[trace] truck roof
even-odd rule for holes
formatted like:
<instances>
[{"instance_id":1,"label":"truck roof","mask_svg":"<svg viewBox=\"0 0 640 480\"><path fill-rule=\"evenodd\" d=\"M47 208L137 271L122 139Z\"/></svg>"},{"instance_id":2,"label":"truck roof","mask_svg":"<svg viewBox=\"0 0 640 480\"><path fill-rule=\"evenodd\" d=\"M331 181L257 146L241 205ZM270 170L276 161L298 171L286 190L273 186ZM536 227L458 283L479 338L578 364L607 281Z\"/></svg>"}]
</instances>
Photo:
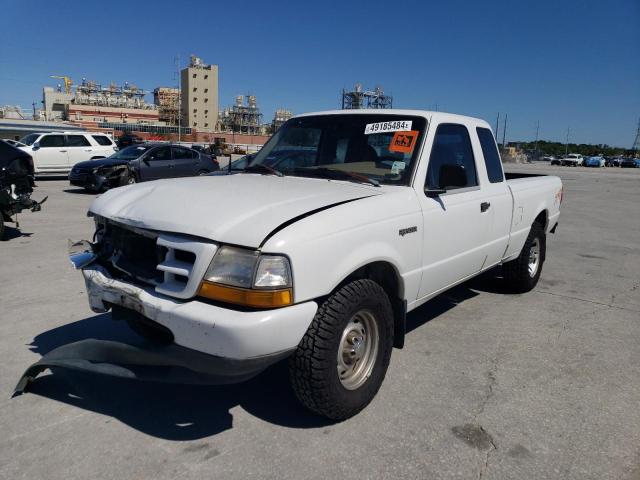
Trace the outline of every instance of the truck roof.
<instances>
[{"instance_id":1,"label":"truck roof","mask_svg":"<svg viewBox=\"0 0 640 480\"><path fill-rule=\"evenodd\" d=\"M306 113L294 116L293 118L321 115L354 114L401 115L420 116L441 122L473 123L491 129L491 127L485 120L475 117L461 115L439 111L420 110L410 109L349 109L347 110L331 110Z\"/></svg>"}]
</instances>

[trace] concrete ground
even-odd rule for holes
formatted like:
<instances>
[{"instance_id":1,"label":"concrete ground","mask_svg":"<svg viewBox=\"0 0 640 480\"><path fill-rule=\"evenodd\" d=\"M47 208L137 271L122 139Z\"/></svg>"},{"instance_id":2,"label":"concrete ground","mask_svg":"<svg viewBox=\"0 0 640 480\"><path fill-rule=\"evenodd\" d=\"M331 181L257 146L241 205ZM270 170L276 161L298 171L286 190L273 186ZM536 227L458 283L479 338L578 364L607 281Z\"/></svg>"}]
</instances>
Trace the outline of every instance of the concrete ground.
<instances>
[{"instance_id":1,"label":"concrete ground","mask_svg":"<svg viewBox=\"0 0 640 480\"><path fill-rule=\"evenodd\" d=\"M41 213L21 215L21 233L11 229L10 240L0 243L0 475L1 479L248 478L299 479L355 478L572 479L640 479L640 170L563 168L527 164L510 170L559 173L566 187L559 232L549 238L547 259L538 288L526 295L504 295L499 278L479 278L442 295L409 315L406 348L394 351L385 383L371 405L355 418L336 424L310 415L297 404L289 388L285 368L278 365L246 384L219 387L154 384L65 371L40 375L27 394L11 399L12 388L26 367L57 346L85 338L135 338L125 325L89 311L82 280L66 260L67 239L91 238L92 222L84 215L94 196L72 189L63 180L41 180L33 198L50 197Z\"/></svg>"}]
</instances>

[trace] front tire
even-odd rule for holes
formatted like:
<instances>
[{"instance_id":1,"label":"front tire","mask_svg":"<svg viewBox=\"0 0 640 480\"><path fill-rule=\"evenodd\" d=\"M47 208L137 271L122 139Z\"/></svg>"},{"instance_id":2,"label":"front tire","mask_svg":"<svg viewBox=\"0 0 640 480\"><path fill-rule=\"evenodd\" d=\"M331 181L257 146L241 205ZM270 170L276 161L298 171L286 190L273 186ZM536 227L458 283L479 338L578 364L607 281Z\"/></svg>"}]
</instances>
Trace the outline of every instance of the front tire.
<instances>
[{"instance_id":1,"label":"front tire","mask_svg":"<svg viewBox=\"0 0 640 480\"><path fill-rule=\"evenodd\" d=\"M518 258L504 264L502 268L504 279L509 289L517 293L524 293L533 289L538 282L542 269L546 253L546 237L543 226L536 222L532 226L528 236Z\"/></svg>"},{"instance_id":2,"label":"front tire","mask_svg":"<svg viewBox=\"0 0 640 480\"><path fill-rule=\"evenodd\" d=\"M369 404L381 386L389 364L393 342L393 313L390 300L381 286L369 279L352 281L336 291L320 306L308 330L289 361L290 377L294 392L303 405L315 413L334 420L341 420L354 416Z\"/></svg>"}]
</instances>

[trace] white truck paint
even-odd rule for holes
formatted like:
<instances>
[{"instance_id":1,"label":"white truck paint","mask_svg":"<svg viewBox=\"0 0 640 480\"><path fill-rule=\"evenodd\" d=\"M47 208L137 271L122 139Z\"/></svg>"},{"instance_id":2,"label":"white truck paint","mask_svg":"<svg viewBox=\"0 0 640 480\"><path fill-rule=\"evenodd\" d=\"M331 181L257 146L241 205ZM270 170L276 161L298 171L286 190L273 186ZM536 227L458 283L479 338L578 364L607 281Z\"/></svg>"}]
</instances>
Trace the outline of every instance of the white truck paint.
<instances>
[{"instance_id":1,"label":"white truck paint","mask_svg":"<svg viewBox=\"0 0 640 480\"><path fill-rule=\"evenodd\" d=\"M192 263L176 262L157 268L169 273L158 286L134 281L128 277L116 278L99 261L83 269L93 311L107 311L113 304L132 309L171 330L176 344L218 357L243 360L300 349L313 328L311 320L327 313L320 308L352 280L367 277L383 285L394 309L394 343L402 345L404 315L444 290L505 262L511 267L530 258L530 289L536 283L544 257L544 235L557 227L563 186L557 176L528 176L503 179L501 171L488 173L479 129L490 133L490 126L482 120L439 112L392 110L384 111L334 111L299 116L289 122L322 121L365 115L404 117L424 120L406 184L375 185L339 179L311 178L290 175L280 176L257 173L164 180L114 189L97 198L89 209L99 226L113 224L124 230L152 236L160 246L163 238L212 246L203 249L185 248L196 256ZM173 294L167 284L176 285L171 272L183 273L187 285L199 284L213 257L226 244L266 254L286 256L293 277L293 305L274 309L244 309L203 299L190 287ZM430 163L441 165L437 175L444 178L440 145L450 125L467 129L477 179L472 187L425 191ZM308 407L333 418L345 418L367 404L370 398L356 408L328 411L302 399ZM361 344L357 335L350 344L355 352ZM377 376L377 363L363 379ZM457 173L474 167L453 165Z\"/></svg>"}]
</instances>

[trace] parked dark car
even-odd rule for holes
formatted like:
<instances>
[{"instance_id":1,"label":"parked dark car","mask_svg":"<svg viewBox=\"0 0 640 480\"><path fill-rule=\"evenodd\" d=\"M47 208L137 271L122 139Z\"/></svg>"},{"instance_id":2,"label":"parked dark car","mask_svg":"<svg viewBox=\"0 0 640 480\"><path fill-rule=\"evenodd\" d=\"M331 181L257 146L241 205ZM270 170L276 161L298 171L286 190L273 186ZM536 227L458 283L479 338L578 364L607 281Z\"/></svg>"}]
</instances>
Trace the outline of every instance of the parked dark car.
<instances>
[{"instance_id":1,"label":"parked dark car","mask_svg":"<svg viewBox=\"0 0 640 480\"><path fill-rule=\"evenodd\" d=\"M127 184L164 178L183 177L208 174L219 169L219 163L210 156L182 146L166 144L143 144L127 147L105 159L87 161L76 164L72 169L69 175L70 185L79 186L92 191L102 191Z\"/></svg>"},{"instance_id":2,"label":"parked dark car","mask_svg":"<svg viewBox=\"0 0 640 480\"><path fill-rule=\"evenodd\" d=\"M623 158L620 163L620 167L625 168L640 168L640 159L632 158Z\"/></svg>"},{"instance_id":3,"label":"parked dark car","mask_svg":"<svg viewBox=\"0 0 640 480\"><path fill-rule=\"evenodd\" d=\"M129 134L124 134L117 139L117 145L119 149L122 149L133 145L140 144L144 143L144 139L143 139L137 135L128 133Z\"/></svg>"}]
</instances>

